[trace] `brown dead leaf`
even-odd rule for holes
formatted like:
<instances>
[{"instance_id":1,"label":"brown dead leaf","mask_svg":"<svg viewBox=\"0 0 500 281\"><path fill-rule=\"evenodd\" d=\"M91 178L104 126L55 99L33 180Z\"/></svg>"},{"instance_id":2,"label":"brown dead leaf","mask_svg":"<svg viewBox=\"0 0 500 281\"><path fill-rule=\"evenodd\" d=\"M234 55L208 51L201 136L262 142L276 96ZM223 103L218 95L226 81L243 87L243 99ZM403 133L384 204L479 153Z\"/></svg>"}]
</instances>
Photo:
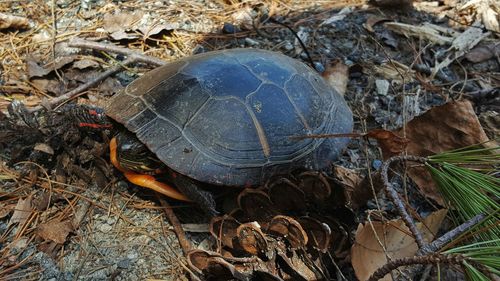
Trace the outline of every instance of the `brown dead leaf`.
<instances>
[{"instance_id":1,"label":"brown dead leaf","mask_svg":"<svg viewBox=\"0 0 500 281\"><path fill-rule=\"evenodd\" d=\"M370 15L367 19L365 24L362 26L366 27L364 28L371 32L375 32L373 28L377 23L385 22L391 20L387 18L374 15Z\"/></svg>"},{"instance_id":2,"label":"brown dead leaf","mask_svg":"<svg viewBox=\"0 0 500 281\"><path fill-rule=\"evenodd\" d=\"M399 136L393 132L382 129L375 129L366 133L365 136L367 137L376 139L379 145L382 150L385 159L398 154L404 151L409 142L409 140L405 138Z\"/></svg>"},{"instance_id":3,"label":"brown dead leaf","mask_svg":"<svg viewBox=\"0 0 500 281\"><path fill-rule=\"evenodd\" d=\"M333 165L333 172L334 176L340 183L343 186L345 195L347 199L347 204L353 208L356 209L366 204L367 201L373 197L371 189L366 189L361 185L362 179L359 173L354 170L349 169L338 165Z\"/></svg>"},{"instance_id":4,"label":"brown dead leaf","mask_svg":"<svg viewBox=\"0 0 500 281\"><path fill-rule=\"evenodd\" d=\"M433 108L422 115L415 118L406 125L406 136L410 141L407 147L408 154L420 156L424 157L435 154L488 141L488 138L480 124L470 101L464 100L462 101L451 102L441 106ZM408 171L410 176L426 196L433 199L440 204L444 203L429 173L423 167L410 167ZM384 151L384 158L390 157ZM402 129L400 129L396 134L402 134Z\"/></svg>"},{"instance_id":5,"label":"brown dead leaf","mask_svg":"<svg viewBox=\"0 0 500 281\"><path fill-rule=\"evenodd\" d=\"M44 68L48 69L51 71L57 70L73 62L78 57L74 56L61 56L63 57L58 57L53 61L50 62L45 65L44 64Z\"/></svg>"},{"instance_id":6,"label":"brown dead leaf","mask_svg":"<svg viewBox=\"0 0 500 281\"><path fill-rule=\"evenodd\" d=\"M347 90L347 86L349 75L349 67L339 60L335 60L325 70L322 75L326 80L329 84L332 87L340 94L343 96Z\"/></svg>"},{"instance_id":7,"label":"brown dead leaf","mask_svg":"<svg viewBox=\"0 0 500 281\"><path fill-rule=\"evenodd\" d=\"M5 205L0 203L0 219L4 218L9 215L12 211L13 210L15 209L16 205L17 204L11 204Z\"/></svg>"},{"instance_id":8,"label":"brown dead leaf","mask_svg":"<svg viewBox=\"0 0 500 281\"><path fill-rule=\"evenodd\" d=\"M36 231L37 235L44 239L44 240L48 240L53 241L59 244L63 244L65 242L68 235L73 229L73 226L70 220L61 221L57 220L53 220L46 223L38 225Z\"/></svg>"},{"instance_id":9,"label":"brown dead leaf","mask_svg":"<svg viewBox=\"0 0 500 281\"><path fill-rule=\"evenodd\" d=\"M82 70L88 68L95 68L99 67L99 63L97 61L89 59L83 59L81 60L76 61L73 63L73 67Z\"/></svg>"},{"instance_id":10,"label":"brown dead leaf","mask_svg":"<svg viewBox=\"0 0 500 281\"><path fill-rule=\"evenodd\" d=\"M385 223L377 221L372 223L359 224L356 232L355 243L351 250L353 268L358 279L362 281L367 280L374 271L387 263L387 255L394 259L414 256L418 247L409 230L405 225L403 221L399 220L392 220ZM417 226L427 240L431 241L438 230L442 222L446 215L447 211L443 209L432 213L424 219L424 223L417 223ZM385 277L379 280L388 281L392 280L391 275L386 275Z\"/></svg>"},{"instance_id":11,"label":"brown dead leaf","mask_svg":"<svg viewBox=\"0 0 500 281\"><path fill-rule=\"evenodd\" d=\"M30 78L37 77L42 77L48 74L51 70L48 70L38 65L35 61L28 59L26 63L27 63L27 67L28 75Z\"/></svg>"},{"instance_id":12,"label":"brown dead leaf","mask_svg":"<svg viewBox=\"0 0 500 281\"><path fill-rule=\"evenodd\" d=\"M495 43L487 44L489 45L478 46L474 48L469 52L465 55L465 58L470 61L475 63L479 63L485 61L494 57L500 56L500 43L496 42Z\"/></svg>"},{"instance_id":13,"label":"brown dead leaf","mask_svg":"<svg viewBox=\"0 0 500 281\"><path fill-rule=\"evenodd\" d=\"M32 203L31 205L32 198L33 197L29 196L25 199L19 198L19 199L16 206L15 207L14 212L9 222L9 226L15 223L19 223L19 225L23 225L30 216L32 212Z\"/></svg>"},{"instance_id":14,"label":"brown dead leaf","mask_svg":"<svg viewBox=\"0 0 500 281\"><path fill-rule=\"evenodd\" d=\"M55 79L48 79L36 78L31 81L32 85L41 91L45 93L52 93L57 96L59 96L66 92L67 90L63 83Z\"/></svg>"},{"instance_id":15,"label":"brown dead leaf","mask_svg":"<svg viewBox=\"0 0 500 281\"><path fill-rule=\"evenodd\" d=\"M125 31L133 28L134 25L145 15L141 12L137 12L135 13L129 13L107 14L105 15L103 21L103 28L109 33L113 33L119 31Z\"/></svg>"},{"instance_id":16,"label":"brown dead leaf","mask_svg":"<svg viewBox=\"0 0 500 281\"><path fill-rule=\"evenodd\" d=\"M49 145L45 143L37 143L34 147L33 149L37 151L43 152L50 155L54 155L54 151L52 147Z\"/></svg>"},{"instance_id":17,"label":"brown dead leaf","mask_svg":"<svg viewBox=\"0 0 500 281\"><path fill-rule=\"evenodd\" d=\"M121 40L129 40L136 39L140 38L140 35L137 33L129 33L123 30L119 30L112 33L110 33L110 37L114 40L118 41Z\"/></svg>"},{"instance_id":18,"label":"brown dead leaf","mask_svg":"<svg viewBox=\"0 0 500 281\"><path fill-rule=\"evenodd\" d=\"M51 62L43 66L40 66L33 58L29 58L27 61L27 65L28 75L30 79L32 78L39 77L43 77L55 70L57 70L65 66L74 61L76 57L74 56L65 56L63 57L59 57L53 62Z\"/></svg>"},{"instance_id":19,"label":"brown dead leaf","mask_svg":"<svg viewBox=\"0 0 500 281\"><path fill-rule=\"evenodd\" d=\"M157 24L152 26L148 26L140 27L139 30L144 35L144 39L157 35L163 32L167 32L172 31L178 28L178 24L167 23L165 24Z\"/></svg>"},{"instance_id":20,"label":"brown dead leaf","mask_svg":"<svg viewBox=\"0 0 500 281\"><path fill-rule=\"evenodd\" d=\"M16 29L20 30L29 28L29 22L27 18L1 13L0 14L0 30L5 29Z\"/></svg>"}]
</instances>

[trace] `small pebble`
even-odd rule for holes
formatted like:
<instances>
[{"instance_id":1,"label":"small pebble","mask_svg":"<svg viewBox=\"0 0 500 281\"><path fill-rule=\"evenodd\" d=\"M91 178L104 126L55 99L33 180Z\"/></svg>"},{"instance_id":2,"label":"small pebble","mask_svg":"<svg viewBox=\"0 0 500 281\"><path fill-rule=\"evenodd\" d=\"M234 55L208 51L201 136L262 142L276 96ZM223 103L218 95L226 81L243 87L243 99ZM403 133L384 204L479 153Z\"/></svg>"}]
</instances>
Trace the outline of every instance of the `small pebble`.
<instances>
[{"instance_id":1,"label":"small pebble","mask_svg":"<svg viewBox=\"0 0 500 281\"><path fill-rule=\"evenodd\" d=\"M283 46L283 47L286 51L290 51L294 49L294 47L292 43L287 41Z\"/></svg>"},{"instance_id":2,"label":"small pebble","mask_svg":"<svg viewBox=\"0 0 500 281\"><path fill-rule=\"evenodd\" d=\"M388 94L389 87L390 85L388 81L387 80L379 79L375 81L376 86L377 94L382 95L384 96Z\"/></svg>"},{"instance_id":3,"label":"small pebble","mask_svg":"<svg viewBox=\"0 0 500 281\"><path fill-rule=\"evenodd\" d=\"M225 22L223 26L222 31L225 34L232 34L237 33L242 31L236 26L230 23Z\"/></svg>"},{"instance_id":4,"label":"small pebble","mask_svg":"<svg viewBox=\"0 0 500 281\"><path fill-rule=\"evenodd\" d=\"M372 166L375 170L379 170L380 169L382 165L382 161L380 160L373 160L372 165Z\"/></svg>"},{"instance_id":5,"label":"small pebble","mask_svg":"<svg viewBox=\"0 0 500 281\"><path fill-rule=\"evenodd\" d=\"M104 233L107 233L112 230L112 226L108 224L102 224L99 228L100 231Z\"/></svg>"},{"instance_id":6,"label":"small pebble","mask_svg":"<svg viewBox=\"0 0 500 281\"><path fill-rule=\"evenodd\" d=\"M114 217L108 217L106 221L107 224L112 225L116 223L117 219Z\"/></svg>"},{"instance_id":7,"label":"small pebble","mask_svg":"<svg viewBox=\"0 0 500 281\"><path fill-rule=\"evenodd\" d=\"M245 43L250 46L256 46L260 44L259 42L250 38L245 38Z\"/></svg>"},{"instance_id":8,"label":"small pebble","mask_svg":"<svg viewBox=\"0 0 500 281\"><path fill-rule=\"evenodd\" d=\"M131 260L127 258L120 260L117 264L118 268L126 269L130 266Z\"/></svg>"},{"instance_id":9,"label":"small pebble","mask_svg":"<svg viewBox=\"0 0 500 281\"><path fill-rule=\"evenodd\" d=\"M314 67L319 73L323 73L325 70L325 68L323 64L319 62L314 62Z\"/></svg>"}]
</instances>

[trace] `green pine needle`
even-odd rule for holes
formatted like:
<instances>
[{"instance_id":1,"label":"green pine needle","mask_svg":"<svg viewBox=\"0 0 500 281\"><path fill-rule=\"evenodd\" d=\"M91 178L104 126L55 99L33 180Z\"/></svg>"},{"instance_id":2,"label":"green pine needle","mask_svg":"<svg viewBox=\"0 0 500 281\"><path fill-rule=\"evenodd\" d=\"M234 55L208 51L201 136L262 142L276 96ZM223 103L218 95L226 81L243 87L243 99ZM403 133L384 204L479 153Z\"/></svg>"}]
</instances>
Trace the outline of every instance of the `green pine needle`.
<instances>
[{"instance_id":1,"label":"green pine needle","mask_svg":"<svg viewBox=\"0 0 500 281\"><path fill-rule=\"evenodd\" d=\"M455 254L462 254L466 259L463 264L468 280L479 281L490 280L489 276L477 268L477 264L481 264L486 269L493 274L500 275L500 227L499 223L500 213L500 179L494 176L500 166L500 147L488 148L481 148L475 146L468 147L446 152L428 157L427 163L425 164L447 204L456 211L456 223L460 224L479 214L489 214L489 218L473 229L469 230L470 237L473 237L470 244L449 249L442 253Z\"/></svg>"},{"instance_id":2,"label":"green pine needle","mask_svg":"<svg viewBox=\"0 0 500 281\"><path fill-rule=\"evenodd\" d=\"M495 239L497 240L492 240L474 243L450 249L444 252L446 254L461 254L468 259L463 262L468 276L470 280L491 280L486 276L469 262L466 261L471 261L476 263L480 263L486 269L493 274L500 275L500 239Z\"/></svg>"}]
</instances>

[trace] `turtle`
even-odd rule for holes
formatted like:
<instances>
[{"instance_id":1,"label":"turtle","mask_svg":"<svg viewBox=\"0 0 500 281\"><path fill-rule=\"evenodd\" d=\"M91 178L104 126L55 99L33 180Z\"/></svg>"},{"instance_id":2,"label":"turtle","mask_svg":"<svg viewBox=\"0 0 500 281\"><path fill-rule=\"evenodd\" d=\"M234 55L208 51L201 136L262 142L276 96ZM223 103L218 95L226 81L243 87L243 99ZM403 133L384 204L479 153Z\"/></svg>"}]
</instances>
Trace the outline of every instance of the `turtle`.
<instances>
[{"instance_id":1,"label":"turtle","mask_svg":"<svg viewBox=\"0 0 500 281\"><path fill-rule=\"evenodd\" d=\"M262 185L274 175L285 175L296 169L302 169L319 171L327 169L347 145L349 138L293 138L298 136L351 133L353 126L352 112L343 97L324 80L319 73L302 62L277 52L248 48L238 48L201 53L174 61L152 70L135 80L113 96L104 110L105 114L126 128L110 141L111 161L134 184L152 189L175 199L196 202L208 209L215 210L213 198L199 187L204 184L228 187L253 187ZM173 185L158 181L154 174L167 173L171 175Z\"/></svg>"}]
</instances>

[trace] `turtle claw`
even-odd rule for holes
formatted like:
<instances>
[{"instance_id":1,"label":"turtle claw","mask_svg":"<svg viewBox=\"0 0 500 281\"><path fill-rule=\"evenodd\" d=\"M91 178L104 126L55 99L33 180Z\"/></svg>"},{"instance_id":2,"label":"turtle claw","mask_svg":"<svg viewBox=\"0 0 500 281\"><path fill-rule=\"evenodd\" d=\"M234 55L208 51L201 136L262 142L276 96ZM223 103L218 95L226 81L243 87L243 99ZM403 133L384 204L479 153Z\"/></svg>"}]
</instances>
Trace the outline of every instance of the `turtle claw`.
<instances>
[{"instance_id":1,"label":"turtle claw","mask_svg":"<svg viewBox=\"0 0 500 281\"><path fill-rule=\"evenodd\" d=\"M195 182L188 177L177 174L174 177L174 183L177 188L190 199L194 202L198 204L210 217L214 217L220 214L216 209L216 203L213 196L210 192L204 190Z\"/></svg>"}]
</instances>

